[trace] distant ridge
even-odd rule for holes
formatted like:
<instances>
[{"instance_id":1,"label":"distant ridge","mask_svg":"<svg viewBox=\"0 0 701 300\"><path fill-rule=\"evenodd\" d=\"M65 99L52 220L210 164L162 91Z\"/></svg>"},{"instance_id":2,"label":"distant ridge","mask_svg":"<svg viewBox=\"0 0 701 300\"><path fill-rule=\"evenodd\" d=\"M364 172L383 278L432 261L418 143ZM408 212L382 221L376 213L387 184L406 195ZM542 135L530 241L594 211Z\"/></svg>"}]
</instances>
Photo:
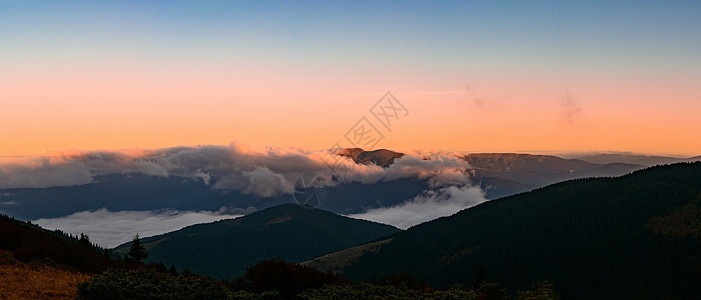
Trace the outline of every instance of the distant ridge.
<instances>
[{"instance_id":1,"label":"distant ridge","mask_svg":"<svg viewBox=\"0 0 701 300\"><path fill-rule=\"evenodd\" d=\"M613 163L618 163L635 164L647 166L652 166L656 165L677 163L680 162L695 161L699 159L699 157L685 158L665 156L652 156L637 154L615 153L601 153L595 154L576 156L575 158L594 163L602 164Z\"/></svg>"},{"instance_id":2,"label":"distant ridge","mask_svg":"<svg viewBox=\"0 0 701 300\"><path fill-rule=\"evenodd\" d=\"M202 179L171 175L167 177L146 175L141 173L95 175L92 183L77 186L40 188L20 188L0 189L0 212L24 220L64 217L78 212L98 210L104 208L110 211L139 211L169 209L181 211L217 211L232 214L245 214L295 200L290 195L285 194L263 197L237 190L213 188L217 181L215 176L205 183ZM476 153L462 156L468 162L471 181L484 190L486 199L494 199L527 191L553 183L577 178L611 176L620 176L645 167L644 165L620 163L598 164L576 159L565 159L555 156L506 153ZM428 180L411 177L365 184L358 182L344 182L329 189L328 198L318 207L340 214L358 214L370 209L395 206L414 198L430 188ZM337 149L335 153L349 158L358 164L375 165L388 168L404 157L403 153L382 149L367 151L359 148Z\"/></svg>"}]
</instances>

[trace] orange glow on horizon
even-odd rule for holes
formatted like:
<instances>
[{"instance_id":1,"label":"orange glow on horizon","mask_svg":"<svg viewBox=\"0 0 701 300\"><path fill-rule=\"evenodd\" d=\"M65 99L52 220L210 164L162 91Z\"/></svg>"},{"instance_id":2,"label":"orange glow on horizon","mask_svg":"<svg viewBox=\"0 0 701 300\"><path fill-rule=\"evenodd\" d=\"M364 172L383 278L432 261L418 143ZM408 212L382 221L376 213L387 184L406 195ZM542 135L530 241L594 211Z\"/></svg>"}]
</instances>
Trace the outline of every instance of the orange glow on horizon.
<instances>
[{"instance_id":1,"label":"orange glow on horizon","mask_svg":"<svg viewBox=\"0 0 701 300\"><path fill-rule=\"evenodd\" d=\"M407 117L396 121L390 131L384 130L385 139L378 144L378 148L470 151L475 152L526 152L553 153L599 151L626 151L652 154L701 155L701 125L697 116L701 109L701 88L682 81L667 80L663 85L644 78L612 81L604 76L569 80L522 79L527 77L516 75L494 78L487 76L465 88L462 82L453 78L436 79L434 74L410 70L398 77L391 71L379 72L366 79L362 69L330 79L313 74L294 74L275 68L262 71L250 69L247 77L225 72L206 75L205 79L197 77L203 73L184 72L179 75L148 74L96 77L81 73L70 76L4 77L0 92L2 108L0 112L0 156L43 155L52 150L79 149L161 148L182 145L227 145L233 141L244 141L259 145L297 146L312 149L327 149L339 140L343 146L350 146L342 135L363 116L373 119L368 110L388 89L411 111Z\"/></svg>"}]
</instances>

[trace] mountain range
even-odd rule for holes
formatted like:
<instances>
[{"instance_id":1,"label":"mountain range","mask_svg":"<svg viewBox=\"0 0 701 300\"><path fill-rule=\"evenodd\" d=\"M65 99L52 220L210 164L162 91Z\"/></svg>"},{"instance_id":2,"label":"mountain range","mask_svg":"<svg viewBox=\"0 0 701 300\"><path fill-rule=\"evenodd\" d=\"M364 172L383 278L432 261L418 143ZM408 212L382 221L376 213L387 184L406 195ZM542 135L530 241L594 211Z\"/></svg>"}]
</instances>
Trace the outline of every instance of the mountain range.
<instances>
[{"instance_id":1,"label":"mountain range","mask_svg":"<svg viewBox=\"0 0 701 300\"><path fill-rule=\"evenodd\" d=\"M635 164L647 166L652 166L664 164L671 164L681 162L692 162L701 160L701 156L689 157L689 158L669 156L656 156L628 153L591 153L593 154L571 155L567 155L568 158L574 159L578 159L594 163L605 164L613 162L620 163Z\"/></svg>"},{"instance_id":2,"label":"mountain range","mask_svg":"<svg viewBox=\"0 0 701 300\"><path fill-rule=\"evenodd\" d=\"M24 220L61 217L77 212L105 208L110 211L133 210L137 211L167 209L186 211L216 211L234 214L245 214L283 203L296 202L292 195L281 195L269 197L262 197L235 190L213 188L216 178L207 182L197 179L174 176L167 177L147 175L140 173L94 175L92 183L76 186L41 188L16 188L0 190L0 212ZM494 199L527 191L557 182L576 178L610 176L618 176L646 167L642 165L612 162L604 164L575 159L565 159L554 156L500 153L485 154L469 154L461 156L469 165L472 181L483 190L487 199ZM328 188L328 192L320 208L341 214L358 214L374 208L389 207L403 203L430 189L429 182L414 177L380 181L370 184L355 181L342 183ZM403 153L382 149L367 152L357 147L338 151L338 155L348 157L358 164L373 164L388 168L403 157Z\"/></svg>"},{"instance_id":3,"label":"mountain range","mask_svg":"<svg viewBox=\"0 0 701 300\"><path fill-rule=\"evenodd\" d=\"M394 274L410 274L435 288L447 289L456 284L473 287L478 273L513 290L524 290L545 280L553 284L554 290L564 299L696 299L701 293L701 162L650 167L619 177L573 179L530 191L489 201L451 215L401 230L391 226L346 217L316 208L292 204L279 204L239 218L189 226L173 232L140 239L149 252L149 261L175 265L180 271L187 269L196 273L232 279L260 260L280 258L325 270L334 270L355 281L371 280ZM78 240L58 232L44 230L34 225L2 216L0 220L0 264L14 259L93 273L119 263L106 259L86 238ZM129 250L130 242L111 251L121 256Z\"/></svg>"},{"instance_id":4,"label":"mountain range","mask_svg":"<svg viewBox=\"0 0 701 300\"><path fill-rule=\"evenodd\" d=\"M553 283L558 294L567 299L617 299L624 298L647 299L671 298L680 299L695 298L701 291L701 162L650 167L621 177L575 179L536 189L532 191L490 201L452 215L417 225L403 231L384 225L346 218L319 209L291 204L275 206L241 218L191 226L168 234L145 238L143 242L152 254L149 259L221 278L230 278L242 273L246 266L266 258L280 257L327 271L340 272L350 280L361 281L401 273L412 275L436 288L450 288L453 284L474 285L474 273L484 265L490 278L514 290L523 290L545 280ZM128 243L116 248L115 253L126 253Z\"/></svg>"}]
</instances>

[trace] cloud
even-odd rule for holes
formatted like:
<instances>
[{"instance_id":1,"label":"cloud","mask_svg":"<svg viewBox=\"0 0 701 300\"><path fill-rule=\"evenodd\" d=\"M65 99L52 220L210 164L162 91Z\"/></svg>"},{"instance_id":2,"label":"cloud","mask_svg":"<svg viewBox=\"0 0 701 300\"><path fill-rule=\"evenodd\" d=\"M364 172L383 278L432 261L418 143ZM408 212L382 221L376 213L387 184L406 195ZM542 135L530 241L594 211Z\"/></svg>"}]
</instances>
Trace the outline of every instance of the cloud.
<instances>
[{"instance_id":1,"label":"cloud","mask_svg":"<svg viewBox=\"0 0 701 300\"><path fill-rule=\"evenodd\" d=\"M440 181L450 180L451 172L468 169L468 164L455 153L410 153L397 160L388 169L373 165L359 165L349 159L325 150L316 151L293 147L257 146L239 142L234 142L227 146L217 146L213 145L156 149L125 149L113 151L93 151L77 150L53 152L51 156L11 161L0 164L0 188L72 186L91 183L95 175L141 173L154 176L177 176L201 180L215 189L236 190L261 197L273 197L294 193L293 183L301 174L314 173L319 174L319 185L332 186L342 183L357 182L368 184L405 178L415 178L431 180L440 185ZM336 169L330 169L326 162L336 162Z\"/></svg>"},{"instance_id":2,"label":"cloud","mask_svg":"<svg viewBox=\"0 0 701 300\"><path fill-rule=\"evenodd\" d=\"M252 171L244 171L243 176L248 178L248 182L245 183L244 194L253 194L265 197L270 197L282 193L290 193L294 190L291 184L281 175L273 172L265 166L258 166Z\"/></svg>"},{"instance_id":3,"label":"cloud","mask_svg":"<svg viewBox=\"0 0 701 300\"><path fill-rule=\"evenodd\" d=\"M471 103L476 108L484 112L489 111L497 111L501 110L510 97L508 94L496 95L492 94L488 94L484 92L477 89L473 89L471 85L466 83L464 91L465 95L465 100Z\"/></svg>"},{"instance_id":4,"label":"cloud","mask_svg":"<svg viewBox=\"0 0 701 300\"><path fill-rule=\"evenodd\" d=\"M566 92L565 96L560 100L561 107L561 116L565 122L570 123L574 122L576 116L582 113L582 109L577 100L570 92Z\"/></svg>"},{"instance_id":5,"label":"cloud","mask_svg":"<svg viewBox=\"0 0 701 300\"><path fill-rule=\"evenodd\" d=\"M361 214L353 214L348 216L354 218L367 220L392 225L404 229L424 222L451 215L459 211L479 204L488 201L484 198L484 194L478 187L470 186L459 186L453 185L434 190L429 190L404 203L396 206L373 209Z\"/></svg>"},{"instance_id":6,"label":"cloud","mask_svg":"<svg viewBox=\"0 0 701 300\"><path fill-rule=\"evenodd\" d=\"M19 205L19 203L15 201L6 201L4 202L0 202L0 206L12 206ZM11 193L0 193L0 198L6 197L10 197L14 195Z\"/></svg>"},{"instance_id":7,"label":"cloud","mask_svg":"<svg viewBox=\"0 0 701 300\"><path fill-rule=\"evenodd\" d=\"M258 146L237 142L225 146L213 146L177 147L158 149L128 149L113 151L68 151L56 152L50 157L29 159L0 166L0 184L0 188L64 186L91 183L94 176L105 174L125 174L137 172L154 176L178 176L200 180L214 189L235 190L260 197L274 197L294 193L294 181L303 174L315 174L318 179L315 184L331 187L338 184L355 182L368 184L405 178L415 178L428 181L428 189L402 204L393 207L373 209L351 217L366 219L391 224L403 228L453 213L486 201L481 190L471 185L469 173L469 166L458 152L419 152L407 153L386 168L371 164L357 164L350 159L325 150L316 151L293 147ZM80 212L60 218L35 220L37 224L50 229L58 228L73 234L87 233L97 244L112 247L130 240L135 233L147 236L168 232L194 223L207 222L250 212L251 208L247 209L223 207L219 212L139 211L110 212L104 209ZM336 169L329 169L327 162L334 162Z\"/></svg>"},{"instance_id":8,"label":"cloud","mask_svg":"<svg viewBox=\"0 0 701 300\"><path fill-rule=\"evenodd\" d=\"M204 183L208 185L211 179L211 176L207 173L204 172L200 169L198 169L193 175L193 177L197 179L201 179L203 182Z\"/></svg>"},{"instance_id":9,"label":"cloud","mask_svg":"<svg viewBox=\"0 0 701 300\"><path fill-rule=\"evenodd\" d=\"M487 201L482 190L478 187L472 185L468 170L464 169L462 164L452 165L453 161L448 159L434 160L440 168L436 168L437 172L432 173L428 179L429 189L424 191L419 195L401 204L390 207L372 209L360 214L353 214L348 217L368 220L393 225L403 229L441 217L451 215L459 211Z\"/></svg>"},{"instance_id":10,"label":"cloud","mask_svg":"<svg viewBox=\"0 0 701 300\"><path fill-rule=\"evenodd\" d=\"M56 186L68 186L85 184L92 182L92 175L89 170L84 167L82 163L76 161L66 160L59 158L38 158L36 159L26 159L14 161L0 165L0 188L9 188L36 187L40 188Z\"/></svg>"},{"instance_id":11,"label":"cloud","mask_svg":"<svg viewBox=\"0 0 701 300\"><path fill-rule=\"evenodd\" d=\"M423 91L417 91L402 93L404 95L441 95L460 94L464 94L469 92L469 89L459 89L457 90L443 90Z\"/></svg>"},{"instance_id":12,"label":"cloud","mask_svg":"<svg viewBox=\"0 0 701 300\"><path fill-rule=\"evenodd\" d=\"M83 233L87 234L92 242L104 247L112 248L126 242L130 241L136 233L143 237L147 237L177 230L193 224L211 222L226 219L239 217L241 215L234 215L203 211L199 212L166 210L162 211L125 211L111 212L104 209L93 211L85 211L58 218L44 219L39 219L32 222L44 228L52 230L57 229L76 235Z\"/></svg>"}]
</instances>

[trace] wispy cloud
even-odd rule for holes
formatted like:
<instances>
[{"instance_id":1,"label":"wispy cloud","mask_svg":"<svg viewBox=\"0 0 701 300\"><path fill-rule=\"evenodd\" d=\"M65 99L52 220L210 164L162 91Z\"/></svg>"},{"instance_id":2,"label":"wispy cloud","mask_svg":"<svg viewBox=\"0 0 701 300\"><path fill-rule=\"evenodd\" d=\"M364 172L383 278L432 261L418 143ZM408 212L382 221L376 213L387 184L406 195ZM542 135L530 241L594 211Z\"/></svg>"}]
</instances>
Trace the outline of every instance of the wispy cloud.
<instances>
[{"instance_id":1,"label":"wispy cloud","mask_svg":"<svg viewBox=\"0 0 701 300\"><path fill-rule=\"evenodd\" d=\"M504 104L509 98L508 94L497 95L485 93L479 90L474 88L469 84L465 84L465 88L464 93L467 101L473 105L473 107L483 111L490 110L498 110L503 108Z\"/></svg>"},{"instance_id":2,"label":"wispy cloud","mask_svg":"<svg viewBox=\"0 0 701 300\"><path fill-rule=\"evenodd\" d=\"M574 122L577 116L582 113L582 109L578 101L570 92L566 92L566 94L560 99L561 111L561 116L564 121L568 123Z\"/></svg>"},{"instance_id":3,"label":"wispy cloud","mask_svg":"<svg viewBox=\"0 0 701 300\"><path fill-rule=\"evenodd\" d=\"M414 91L403 93L400 94L404 95L444 95L461 94L465 94L469 92L468 90L459 89L457 90L445 90L425 91Z\"/></svg>"}]
</instances>

